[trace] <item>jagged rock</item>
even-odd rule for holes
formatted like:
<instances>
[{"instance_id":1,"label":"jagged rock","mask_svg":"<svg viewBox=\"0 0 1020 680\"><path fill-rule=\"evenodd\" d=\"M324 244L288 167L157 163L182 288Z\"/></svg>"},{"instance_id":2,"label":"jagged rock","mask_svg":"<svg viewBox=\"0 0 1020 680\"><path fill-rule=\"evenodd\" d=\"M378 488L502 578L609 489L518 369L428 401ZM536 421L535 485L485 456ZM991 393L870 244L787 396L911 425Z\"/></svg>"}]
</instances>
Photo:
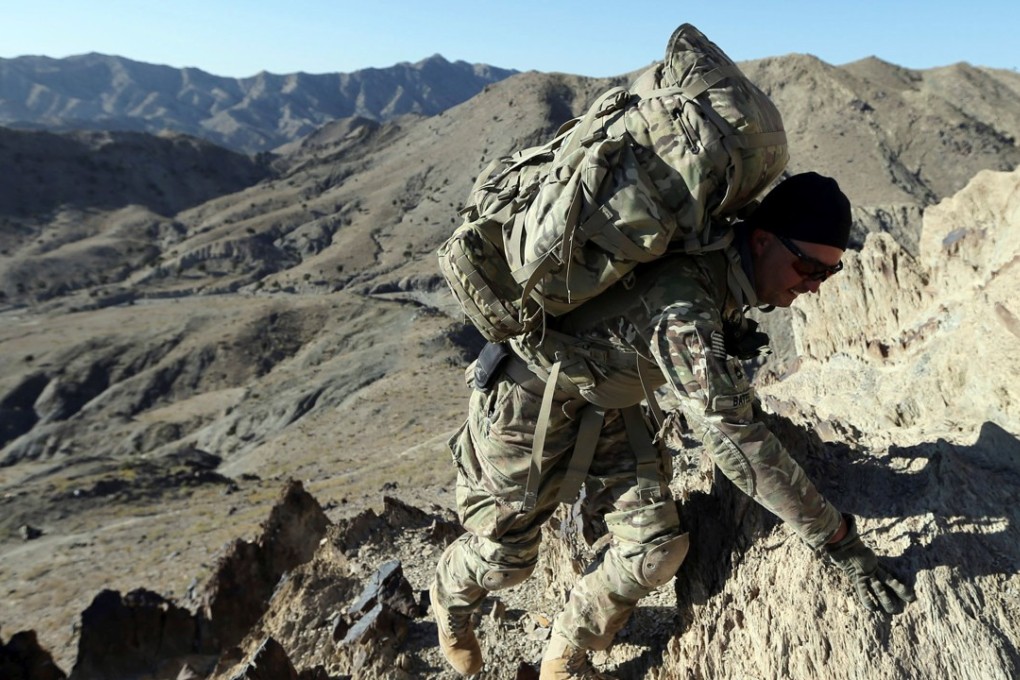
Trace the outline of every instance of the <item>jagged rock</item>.
<instances>
[{"instance_id":1,"label":"jagged rock","mask_svg":"<svg viewBox=\"0 0 1020 680\"><path fill-rule=\"evenodd\" d=\"M334 624L333 623L332 638L335 642L339 642L345 639L350 630L351 626L346 618L338 615Z\"/></svg>"},{"instance_id":2,"label":"jagged rock","mask_svg":"<svg viewBox=\"0 0 1020 680\"><path fill-rule=\"evenodd\" d=\"M426 527L428 537L432 543L447 545L464 533L464 529L453 512L447 509L433 506L430 512L411 506L399 499L386 496L384 500L384 507L383 518L391 528L405 527L418 529Z\"/></svg>"},{"instance_id":3,"label":"jagged rock","mask_svg":"<svg viewBox=\"0 0 1020 680\"><path fill-rule=\"evenodd\" d=\"M338 523L342 528L342 549L346 551L353 551L360 545L368 541L381 530L385 523L370 507L369 509L348 520L342 520Z\"/></svg>"},{"instance_id":4,"label":"jagged rock","mask_svg":"<svg viewBox=\"0 0 1020 680\"><path fill-rule=\"evenodd\" d=\"M72 680L106 680L158 674L176 674L186 661L204 658L207 665L215 661L216 651L204 636L201 624L191 612L150 591L139 589L122 596L118 591L105 590L97 595L90 606L81 615L81 629L77 659L70 676Z\"/></svg>"},{"instance_id":5,"label":"jagged rock","mask_svg":"<svg viewBox=\"0 0 1020 680\"><path fill-rule=\"evenodd\" d=\"M349 630L343 640L341 644L350 645L355 644L370 647L375 647L383 644L398 647L406 638L408 631L408 618L402 614L395 611L384 603L380 602L371 609L363 614Z\"/></svg>"},{"instance_id":6,"label":"jagged rock","mask_svg":"<svg viewBox=\"0 0 1020 680\"><path fill-rule=\"evenodd\" d=\"M1015 264L1020 256L1020 203L1017 199L1020 171L1009 173L980 172L963 192L926 210L918 258L910 257L886 236L872 235L860 255L848 254L846 267L854 273L842 279L834 276L831 288L797 303L795 322L799 351L804 357L799 371L769 391L775 398L809 405L821 421L838 412L844 422L887 443L913 443L941 437L970 441L985 422L994 422L1012 432L1020 432L1020 384L1014 378L1020 371L1014 320L1020 313L1015 294L1020 282ZM857 395L868 394L871 408L857 408L850 402Z\"/></svg>"},{"instance_id":7,"label":"jagged rock","mask_svg":"<svg viewBox=\"0 0 1020 680\"><path fill-rule=\"evenodd\" d=\"M329 676L321 666L303 670L298 673L281 644L271 637L267 637L250 656L242 668L235 670L229 680L330 680Z\"/></svg>"},{"instance_id":8,"label":"jagged rock","mask_svg":"<svg viewBox=\"0 0 1020 680\"><path fill-rule=\"evenodd\" d=\"M224 648L238 644L266 610L269 600L281 577L288 571L308 561L314 553L325 533L329 522L317 501L305 491L301 483L291 480L263 526L263 533L255 543L238 540L220 561L215 574L199 597L201 611L210 622L210 630L218 645Z\"/></svg>"},{"instance_id":9,"label":"jagged rock","mask_svg":"<svg viewBox=\"0 0 1020 680\"><path fill-rule=\"evenodd\" d=\"M440 539L458 535L464 531L450 518L450 512L435 508L441 515L430 514L389 495L383 497L384 507L381 516L370 508L351 518L338 521L343 550L349 552L356 551L359 546L375 539L384 532L394 530L417 529L426 527Z\"/></svg>"},{"instance_id":10,"label":"jagged rock","mask_svg":"<svg viewBox=\"0 0 1020 680\"><path fill-rule=\"evenodd\" d=\"M464 533L464 529L460 522L444 520L436 520L429 526L428 533L429 537L433 542L444 545L448 545L454 541L459 536Z\"/></svg>"},{"instance_id":11,"label":"jagged rock","mask_svg":"<svg viewBox=\"0 0 1020 680\"><path fill-rule=\"evenodd\" d=\"M252 655L243 669L231 676L231 680L298 680L298 675L283 647L274 638L267 638Z\"/></svg>"},{"instance_id":12,"label":"jagged rock","mask_svg":"<svg viewBox=\"0 0 1020 680\"><path fill-rule=\"evenodd\" d=\"M275 638L285 648L296 668L307 669L323 666L332 674L350 675L367 680L377 678L420 677L421 662L418 657L423 631L431 626L421 620L424 609L398 560L386 559L366 577L358 576L376 554L392 555L398 543L426 542L430 546L438 545L429 539L430 528L450 511L437 508L440 517L395 499L387 498L381 516L370 510L330 526L313 559L289 572L274 592L268 610L242 643L242 648L251 649L267 637ZM408 640L412 629L418 638ZM412 549L412 558L421 550Z\"/></svg>"},{"instance_id":13,"label":"jagged rock","mask_svg":"<svg viewBox=\"0 0 1020 680\"><path fill-rule=\"evenodd\" d=\"M311 559L325 534L329 522L317 500L305 491L301 482L292 480L282 494L281 499L272 510L259 542L265 552L270 574L281 575L294 567Z\"/></svg>"},{"instance_id":14,"label":"jagged rock","mask_svg":"<svg viewBox=\"0 0 1020 680\"><path fill-rule=\"evenodd\" d=\"M415 529L428 526L435 521L434 515L413 506L397 498L387 495L383 497L383 507L382 519L392 528L400 528Z\"/></svg>"},{"instance_id":15,"label":"jagged rock","mask_svg":"<svg viewBox=\"0 0 1020 680\"><path fill-rule=\"evenodd\" d=\"M373 575L361 594L347 610L352 617L359 618L380 604L408 618L416 618L422 614L415 600L413 588L403 576L400 560L391 560L380 567Z\"/></svg>"},{"instance_id":16,"label":"jagged rock","mask_svg":"<svg viewBox=\"0 0 1020 680\"><path fill-rule=\"evenodd\" d=\"M5 644L0 638L0 677L4 680L65 680L68 676L55 664L51 655L40 647L34 631L22 631L14 634Z\"/></svg>"},{"instance_id":17,"label":"jagged rock","mask_svg":"<svg viewBox=\"0 0 1020 680\"><path fill-rule=\"evenodd\" d=\"M263 615L245 634L238 649L225 651L214 677L228 678L228 669L242 658L246 650L251 651L268 637L280 642L299 668L311 668L332 658L330 651L334 646L333 629L349 623L341 616L344 606L354 595L360 586L347 572L347 559L341 547L340 528L336 525L329 525L313 559L288 571L277 585Z\"/></svg>"}]
</instances>

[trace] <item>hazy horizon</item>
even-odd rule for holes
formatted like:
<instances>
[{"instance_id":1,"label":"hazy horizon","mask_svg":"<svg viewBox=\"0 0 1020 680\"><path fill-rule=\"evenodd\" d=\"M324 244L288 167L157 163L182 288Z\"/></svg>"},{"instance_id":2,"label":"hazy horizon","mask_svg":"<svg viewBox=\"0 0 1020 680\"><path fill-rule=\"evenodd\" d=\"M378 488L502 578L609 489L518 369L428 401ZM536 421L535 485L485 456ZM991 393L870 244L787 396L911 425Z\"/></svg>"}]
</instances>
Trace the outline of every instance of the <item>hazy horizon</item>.
<instances>
[{"instance_id":1,"label":"hazy horizon","mask_svg":"<svg viewBox=\"0 0 1020 680\"><path fill-rule=\"evenodd\" d=\"M869 1L824 7L803 0L766 4L740 0L727 3L724 11L707 3L667 13L652 0L635 0L624 5L600 0L585 5L585 10L526 0L509 9L499 4L480 5L459 0L427 4L396 0L371 4L317 0L201 3L191 0L143 8L126 0L99 0L88 5L67 0L43 0L8 11L0 28L0 58L34 55L58 58L94 52L178 68L193 67L218 76L247 77L265 71L278 74L347 72L417 62L439 53L446 59L526 71L562 72L599 77L628 73L660 58L669 36L679 23L692 22L737 61L795 53L811 54L835 66L873 56L906 68L923 69L967 61L971 65L1015 70L1020 64L1013 33L1020 24L1020 3L991 0L972 2L965 6L948 1L884 3Z\"/></svg>"}]
</instances>

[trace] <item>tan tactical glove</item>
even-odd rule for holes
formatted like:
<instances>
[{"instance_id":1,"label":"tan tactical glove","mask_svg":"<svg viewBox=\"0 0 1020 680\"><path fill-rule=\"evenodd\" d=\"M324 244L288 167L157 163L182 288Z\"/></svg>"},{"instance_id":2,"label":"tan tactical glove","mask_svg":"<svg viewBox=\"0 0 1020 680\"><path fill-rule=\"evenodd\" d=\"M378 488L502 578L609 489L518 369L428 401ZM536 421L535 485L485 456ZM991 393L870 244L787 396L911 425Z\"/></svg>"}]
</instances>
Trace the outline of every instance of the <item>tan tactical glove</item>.
<instances>
[{"instance_id":1,"label":"tan tactical glove","mask_svg":"<svg viewBox=\"0 0 1020 680\"><path fill-rule=\"evenodd\" d=\"M895 613L901 609L904 603L915 601L916 597L912 588L904 584L878 563L875 553L862 542L856 528L856 520L852 515L844 513L843 517L847 524L847 532L844 538L833 544L826 545L825 549L831 561L849 576L853 580L859 599L868 610L876 611L880 608L889 613Z\"/></svg>"}]
</instances>

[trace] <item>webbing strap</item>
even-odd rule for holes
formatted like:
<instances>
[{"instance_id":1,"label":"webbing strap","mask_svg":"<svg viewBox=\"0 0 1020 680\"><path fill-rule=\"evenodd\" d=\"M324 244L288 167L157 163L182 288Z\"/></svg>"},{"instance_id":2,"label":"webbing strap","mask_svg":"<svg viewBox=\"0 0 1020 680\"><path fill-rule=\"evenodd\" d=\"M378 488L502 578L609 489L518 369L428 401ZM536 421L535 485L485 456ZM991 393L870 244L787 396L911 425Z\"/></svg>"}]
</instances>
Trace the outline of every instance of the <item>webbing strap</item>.
<instances>
[{"instance_id":1,"label":"webbing strap","mask_svg":"<svg viewBox=\"0 0 1020 680\"><path fill-rule=\"evenodd\" d=\"M734 141L735 137L727 135L722 138L722 144L730 158L731 165L727 174L727 187L724 196L722 200L712 213L713 216L720 214L725 209L729 208L730 202L735 196L741 193L743 181L743 153L735 149Z\"/></svg>"},{"instance_id":2,"label":"webbing strap","mask_svg":"<svg viewBox=\"0 0 1020 680\"><path fill-rule=\"evenodd\" d=\"M593 240L601 247L607 249L612 248L616 250L620 257L638 262L647 260L649 256L649 251L641 247L623 233L615 224L615 217L611 210L605 205L599 205L599 209L578 229L584 236L584 240Z\"/></svg>"},{"instance_id":3,"label":"webbing strap","mask_svg":"<svg viewBox=\"0 0 1020 680\"><path fill-rule=\"evenodd\" d=\"M719 236L713 240L708 240L713 238L713 230L708 226L700 232L693 233L684 240L683 245L680 249L671 248L669 252L678 252L688 254L702 254L727 248L732 242L735 236L732 229L728 229ZM702 242L702 238L709 241L706 243Z\"/></svg>"},{"instance_id":4,"label":"webbing strap","mask_svg":"<svg viewBox=\"0 0 1020 680\"><path fill-rule=\"evenodd\" d=\"M520 310L526 309L526 303L536 285L550 272L559 267L560 263L552 251L548 251L545 255L522 267L511 272L513 277L522 287L522 293L520 301Z\"/></svg>"},{"instance_id":5,"label":"webbing strap","mask_svg":"<svg viewBox=\"0 0 1020 680\"><path fill-rule=\"evenodd\" d=\"M729 261L728 268L728 286L738 303L753 306L757 306L758 302L756 291L743 270L739 254L731 247L726 254Z\"/></svg>"},{"instance_id":6,"label":"webbing strap","mask_svg":"<svg viewBox=\"0 0 1020 680\"><path fill-rule=\"evenodd\" d=\"M536 505L542 474L542 462L553 399L556 389L561 364L558 360L552 367L549 378L546 383L533 440L532 452L525 492L521 505L521 512L530 512Z\"/></svg>"},{"instance_id":7,"label":"webbing strap","mask_svg":"<svg viewBox=\"0 0 1020 680\"><path fill-rule=\"evenodd\" d=\"M628 439L637 461L637 472L638 492L640 499L655 501L661 500L659 465L660 455L658 450L653 443L639 405L635 405L621 410L623 417Z\"/></svg>"},{"instance_id":8,"label":"webbing strap","mask_svg":"<svg viewBox=\"0 0 1020 680\"><path fill-rule=\"evenodd\" d=\"M682 88L683 94L689 98L694 99L725 78L732 76L741 76L742 74L738 67L734 64L725 64L703 74L691 77L687 85Z\"/></svg>"},{"instance_id":9,"label":"webbing strap","mask_svg":"<svg viewBox=\"0 0 1020 680\"><path fill-rule=\"evenodd\" d=\"M590 133L596 118L602 117L622 108L631 97L630 93L622 87L616 87L610 89L593 102L585 114L571 131L573 135L561 148L558 153L558 158L565 159L582 144Z\"/></svg>"},{"instance_id":10,"label":"webbing strap","mask_svg":"<svg viewBox=\"0 0 1020 680\"><path fill-rule=\"evenodd\" d=\"M564 221L565 231L559 243L559 253L556 253L556 245L541 256L511 271L511 275L523 288L520 304L522 311L531 292L546 275L566 263L568 267L571 259L571 242L579 213L581 209L580 189L578 186ZM524 223L527 213L521 213L516 216L512 234L511 251L515 260L520 255L520 260L524 261ZM569 282L569 269L567 278Z\"/></svg>"},{"instance_id":11,"label":"webbing strap","mask_svg":"<svg viewBox=\"0 0 1020 680\"><path fill-rule=\"evenodd\" d=\"M586 477L595 452L604 421L605 409L590 403L582 409L577 438L559 494L558 501L564 503L569 503L576 497Z\"/></svg>"},{"instance_id":12,"label":"webbing strap","mask_svg":"<svg viewBox=\"0 0 1020 680\"><path fill-rule=\"evenodd\" d=\"M682 87L678 85L657 88L641 95L645 99L674 96L679 95L693 100L727 77L739 77L743 75L735 64L724 64L703 74L689 77L687 84Z\"/></svg>"},{"instance_id":13,"label":"webbing strap","mask_svg":"<svg viewBox=\"0 0 1020 680\"><path fill-rule=\"evenodd\" d=\"M505 251L512 268L515 264L523 261L524 231L524 223L525 215L524 211L518 211L513 216L513 224L510 230L509 238L505 242Z\"/></svg>"},{"instance_id":14,"label":"webbing strap","mask_svg":"<svg viewBox=\"0 0 1020 680\"><path fill-rule=\"evenodd\" d=\"M640 354L637 354L637 370L643 393L651 415L657 432L662 428L665 419L664 415L658 403L651 385L651 379L652 365L648 359L644 359Z\"/></svg>"},{"instance_id":15,"label":"webbing strap","mask_svg":"<svg viewBox=\"0 0 1020 680\"><path fill-rule=\"evenodd\" d=\"M659 464L661 455L653 442L639 404L621 409L628 440L637 461L636 471L639 498L656 501L661 500ZM570 502L577 494L587 476L604 422L605 409L589 403L582 411L577 437L557 499L558 502ZM554 396L562 362L557 361L553 364L545 386L534 436L528 475L520 508L522 512L529 512L536 507L542 476L542 463ZM656 419L662 418L662 413L649 389L645 394ZM647 384L642 380L643 387Z\"/></svg>"}]
</instances>

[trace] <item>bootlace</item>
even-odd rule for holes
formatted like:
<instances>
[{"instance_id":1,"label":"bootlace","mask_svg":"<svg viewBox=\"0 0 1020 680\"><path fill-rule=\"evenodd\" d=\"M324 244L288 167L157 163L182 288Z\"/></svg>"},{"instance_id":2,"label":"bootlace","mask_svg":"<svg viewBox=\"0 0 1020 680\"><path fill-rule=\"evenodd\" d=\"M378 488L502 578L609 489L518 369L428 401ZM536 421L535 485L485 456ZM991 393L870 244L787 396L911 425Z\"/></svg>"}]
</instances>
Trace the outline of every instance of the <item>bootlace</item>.
<instances>
[{"instance_id":1,"label":"bootlace","mask_svg":"<svg viewBox=\"0 0 1020 680\"><path fill-rule=\"evenodd\" d=\"M472 630L470 625L471 613L454 613L444 608L443 625L450 637L458 639L462 638Z\"/></svg>"}]
</instances>

